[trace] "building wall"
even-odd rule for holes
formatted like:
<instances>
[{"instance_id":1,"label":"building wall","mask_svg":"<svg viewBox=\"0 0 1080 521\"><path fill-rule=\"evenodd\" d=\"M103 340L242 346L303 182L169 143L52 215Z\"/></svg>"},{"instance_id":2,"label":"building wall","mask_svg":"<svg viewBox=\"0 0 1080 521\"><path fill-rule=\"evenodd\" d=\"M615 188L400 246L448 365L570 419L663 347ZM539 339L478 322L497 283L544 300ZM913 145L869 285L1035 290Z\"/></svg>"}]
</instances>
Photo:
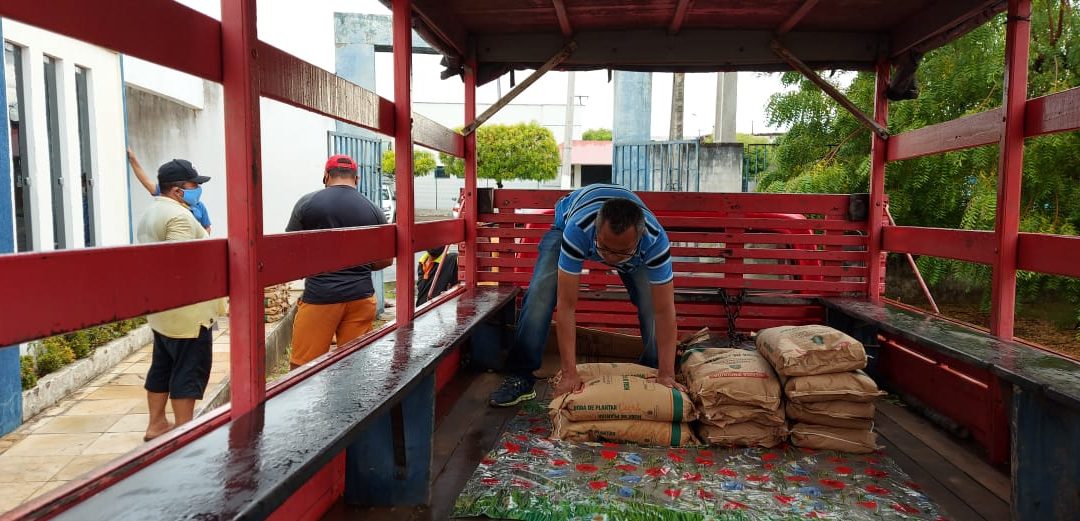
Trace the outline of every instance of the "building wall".
<instances>
[{"instance_id":1,"label":"building wall","mask_svg":"<svg viewBox=\"0 0 1080 521\"><path fill-rule=\"evenodd\" d=\"M743 145L739 143L701 143L699 151L699 169L701 192L742 192L742 169Z\"/></svg>"},{"instance_id":2,"label":"building wall","mask_svg":"<svg viewBox=\"0 0 1080 521\"><path fill-rule=\"evenodd\" d=\"M64 230L69 247L84 246L80 153L75 75L77 65L88 70L88 103L90 119L90 145L95 185L93 192L96 223L96 245L117 245L128 243L129 225L126 186L121 70L119 56L111 51L10 20L4 20L4 39L22 48L22 58L26 121L22 122L22 131L26 132L28 151L26 160L29 168L32 196L33 250L52 250L54 241L49 142L47 135L44 57L49 56L56 61L60 157L63 179ZM4 201L4 211L11 212L11 201Z\"/></svg>"}]
</instances>

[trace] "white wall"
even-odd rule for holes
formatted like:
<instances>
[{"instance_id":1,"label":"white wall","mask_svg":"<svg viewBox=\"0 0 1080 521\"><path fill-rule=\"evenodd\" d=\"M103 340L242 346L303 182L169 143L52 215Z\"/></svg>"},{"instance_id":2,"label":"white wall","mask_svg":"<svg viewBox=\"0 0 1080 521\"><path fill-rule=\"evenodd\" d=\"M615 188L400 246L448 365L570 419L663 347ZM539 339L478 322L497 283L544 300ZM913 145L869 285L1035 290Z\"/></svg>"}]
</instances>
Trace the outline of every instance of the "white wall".
<instances>
[{"instance_id":1,"label":"white wall","mask_svg":"<svg viewBox=\"0 0 1080 521\"><path fill-rule=\"evenodd\" d=\"M75 67L80 66L89 70L88 91L90 113L92 166L96 182L93 193L96 218L96 245L115 245L128 243L129 233L127 194L124 188L127 172L125 167L123 102L118 55L111 51L10 20L4 20L4 38L22 48L22 56L26 118L22 129L27 133L28 161L33 199L32 217L34 250L52 250L54 241L49 150L47 134L44 68L43 60L46 55L56 59L60 156L64 180L65 229L69 247L81 247L84 243L80 156L75 88Z\"/></svg>"}]
</instances>

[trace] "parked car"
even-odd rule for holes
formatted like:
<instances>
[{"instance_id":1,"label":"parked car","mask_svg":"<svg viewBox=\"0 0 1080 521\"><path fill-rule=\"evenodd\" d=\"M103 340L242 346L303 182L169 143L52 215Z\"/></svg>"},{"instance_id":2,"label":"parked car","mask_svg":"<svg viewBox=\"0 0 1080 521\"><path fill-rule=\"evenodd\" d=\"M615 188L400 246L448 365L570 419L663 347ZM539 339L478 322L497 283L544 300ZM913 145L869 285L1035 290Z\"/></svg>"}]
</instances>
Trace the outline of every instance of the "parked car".
<instances>
[{"instance_id":1,"label":"parked car","mask_svg":"<svg viewBox=\"0 0 1080 521\"><path fill-rule=\"evenodd\" d=\"M381 208L388 223L392 223L396 222L396 195L393 186L385 183L381 185L380 196L380 202Z\"/></svg>"}]
</instances>

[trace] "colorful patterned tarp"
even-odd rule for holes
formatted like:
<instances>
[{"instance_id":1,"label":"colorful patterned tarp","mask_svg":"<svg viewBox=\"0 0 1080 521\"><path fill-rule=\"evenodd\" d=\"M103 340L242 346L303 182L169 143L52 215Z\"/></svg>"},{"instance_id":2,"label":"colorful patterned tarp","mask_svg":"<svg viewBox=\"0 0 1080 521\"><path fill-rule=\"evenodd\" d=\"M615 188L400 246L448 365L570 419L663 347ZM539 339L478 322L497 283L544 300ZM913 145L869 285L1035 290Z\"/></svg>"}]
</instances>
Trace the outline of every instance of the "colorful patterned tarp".
<instances>
[{"instance_id":1,"label":"colorful patterned tarp","mask_svg":"<svg viewBox=\"0 0 1080 521\"><path fill-rule=\"evenodd\" d=\"M485 516L521 520L783 520L808 519L859 520L941 520L940 509L885 454L859 455L816 451L785 446L774 449L648 448L629 445L565 442L547 439L551 426L542 404L533 403L518 413L494 448L482 461L455 504L455 517Z\"/></svg>"}]
</instances>

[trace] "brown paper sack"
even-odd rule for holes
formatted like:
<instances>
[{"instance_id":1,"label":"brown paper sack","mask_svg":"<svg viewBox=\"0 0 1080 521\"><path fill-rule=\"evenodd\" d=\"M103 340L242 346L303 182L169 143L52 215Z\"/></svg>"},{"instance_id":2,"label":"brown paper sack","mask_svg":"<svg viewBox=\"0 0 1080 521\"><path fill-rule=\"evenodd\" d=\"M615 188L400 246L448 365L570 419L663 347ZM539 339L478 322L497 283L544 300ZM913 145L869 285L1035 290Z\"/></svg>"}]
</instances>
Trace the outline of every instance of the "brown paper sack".
<instances>
[{"instance_id":1,"label":"brown paper sack","mask_svg":"<svg viewBox=\"0 0 1080 521\"><path fill-rule=\"evenodd\" d=\"M879 390L874 380L861 371L805 376L791 377L784 382L784 391L789 401L805 403L841 400L853 402L873 402L879 397L887 394Z\"/></svg>"},{"instance_id":2,"label":"brown paper sack","mask_svg":"<svg viewBox=\"0 0 1080 521\"><path fill-rule=\"evenodd\" d=\"M803 376L845 372L865 368L867 361L863 345L848 335L830 327L821 325L809 325L807 326L785 326L765 329L758 332L756 339L757 348L769 361L777 372L785 376Z\"/></svg>"},{"instance_id":3,"label":"brown paper sack","mask_svg":"<svg viewBox=\"0 0 1080 521\"><path fill-rule=\"evenodd\" d=\"M770 448L775 446L783 441L786 435L786 429L784 425L764 425L753 422L742 422L732 424L726 427L720 427L704 423L698 424L697 432L702 441L712 445L757 447Z\"/></svg>"},{"instance_id":4,"label":"brown paper sack","mask_svg":"<svg viewBox=\"0 0 1080 521\"><path fill-rule=\"evenodd\" d=\"M633 376L646 379L651 377L655 377L657 373L656 369L641 365L632 363L583 363L576 366L579 377L582 381L588 381L605 376ZM560 370L551 380L552 385L556 384L561 380L562 374Z\"/></svg>"},{"instance_id":5,"label":"brown paper sack","mask_svg":"<svg viewBox=\"0 0 1080 521\"><path fill-rule=\"evenodd\" d=\"M874 404L842 401L829 401L804 404L789 402L785 405L787 416L793 421L848 429L871 430L873 426Z\"/></svg>"},{"instance_id":6,"label":"brown paper sack","mask_svg":"<svg viewBox=\"0 0 1080 521\"><path fill-rule=\"evenodd\" d=\"M801 423L797 423L790 430L791 443L796 446L821 450L830 450L855 453L870 453L881 448L877 444L877 434L871 431L847 429Z\"/></svg>"},{"instance_id":7,"label":"brown paper sack","mask_svg":"<svg viewBox=\"0 0 1080 521\"><path fill-rule=\"evenodd\" d=\"M625 419L664 422L689 422L697 419L697 411L687 394L635 376L613 376L609 375L586 381L581 390L558 396L548 405L552 416L560 412L570 421L618 420Z\"/></svg>"},{"instance_id":8,"label":"brown paper sack","mask_svg":"<svg viewBox=\"0 0 1080 521\"><path fill-rule=\"evenodd\" d=\"M561 415L557 415L553 420L552 438L581 442L598 442L631 443L649 446L686 446L701 445L700 441L695 437L691 424L675 422L657 422L630 420L615 420L574 422Z\"/></svg>"},{"instance_id":9,"label":"brown paper sack","mask_svg":"<svg viewBox=\"0 0 1080 521\"><path fill-rule=\"evenodd\" d=\"M733 424L751 421L766 425L783 425L785 421L785 413L783 408L771 410L753 406L721 405L716 407L699 406L699 417L704 421L717 426L724 427Z\"/></svg>"},{"instance_id":10,"label":"brown paper sack","mask_svg":"<svg viewBox=\"0 0 1080 521\"><path fill-rule=\"evenodd\" d=\"M758 352L740 349L721 348L712 348L690 351L684 355L681 370L686 379L691 395L699 398L702 403L717 404L754 405L769 409L776 409L780 406L781 388L780 383L768 362Z\"/></svg>"}]
</instances>

